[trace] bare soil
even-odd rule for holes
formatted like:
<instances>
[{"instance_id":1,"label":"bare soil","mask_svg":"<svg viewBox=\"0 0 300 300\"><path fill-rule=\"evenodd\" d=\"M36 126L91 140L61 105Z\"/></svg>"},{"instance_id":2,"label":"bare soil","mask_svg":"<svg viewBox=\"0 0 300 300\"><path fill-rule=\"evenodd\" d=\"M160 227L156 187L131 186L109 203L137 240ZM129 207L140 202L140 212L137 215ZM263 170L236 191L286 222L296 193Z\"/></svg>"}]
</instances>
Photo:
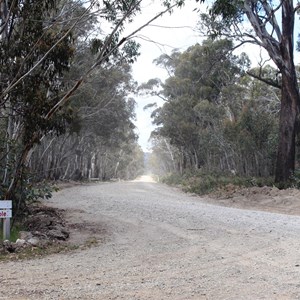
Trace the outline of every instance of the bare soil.
<instances>
[{"instance_id":1,"label":"bare soil","mask_svg":"<svg viewBox=\"0 0 300 300\"><path fill-rule=\"evenodd\" d=\"M128 299L132 300L157 299L187 300L194 299L300 299L300 242L299 192L295 190L280 191L274 188L255 188L238 190L229 186L227 191L204 197L186 194L175 188L171 188L151 181L150 177L143 177L136 181L82 185L64 189L54 195L47 205L65 211L65 217L70 233L70 242L74 244L85 244L90 240L94 247L80 247L74 251L51 255L43 258L13 262L0 262L0 299Z\"/></svg>"},{"instance_id":2,"label":"bare soil","mask_svg":"<svg viewBox=\"0 0 300 300\"><path fill-rule=\"evenodd\" d=\"M239 188L233 185L229 185L223 189L209 195L205 197L205 201L212 204L245 209L257 210L294 215L300 215L300 190L291 188L289 189L281 190L276 187L269 187L267 186L261 187Z\"/></svg>"}]
</instances>

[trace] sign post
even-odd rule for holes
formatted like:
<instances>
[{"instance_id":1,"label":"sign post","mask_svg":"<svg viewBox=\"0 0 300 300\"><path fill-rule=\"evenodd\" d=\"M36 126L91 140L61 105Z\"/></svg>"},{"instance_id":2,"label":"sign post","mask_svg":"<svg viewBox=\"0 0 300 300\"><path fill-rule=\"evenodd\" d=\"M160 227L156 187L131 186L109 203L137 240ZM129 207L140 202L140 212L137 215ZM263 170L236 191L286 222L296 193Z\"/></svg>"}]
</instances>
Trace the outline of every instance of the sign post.
<instances>
[{"instance_id":1,"label":"sign post","mask_svg":"<svg viewBox=\"0 0 300 300\"><path fill-rule=\"evenodd\" d=\"M0 200L0 219L3 219L3 240L6 240L10 238L10 219L12 216L12 201L10 200Z\"/></svg>"}]
</instances>

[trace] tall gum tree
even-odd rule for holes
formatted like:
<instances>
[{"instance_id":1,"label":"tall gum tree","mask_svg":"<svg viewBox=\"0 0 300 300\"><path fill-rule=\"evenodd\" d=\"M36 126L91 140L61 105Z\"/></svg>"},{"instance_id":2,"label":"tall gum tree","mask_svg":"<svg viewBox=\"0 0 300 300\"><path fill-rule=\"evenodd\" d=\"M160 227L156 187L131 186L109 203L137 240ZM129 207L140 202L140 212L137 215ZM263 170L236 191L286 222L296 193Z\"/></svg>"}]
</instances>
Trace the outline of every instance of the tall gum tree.
<instances>
[{"instance_id":1,"label":"tall gum tree","mask_svg":"<svg viewBox=\"0 0 300 300\"><path fill-rule=\"evenodd\" d=\"M49 105L49 92L44 98L46 105L42 113L37 114L40 122L35 130L30 133L29 137L20 147L20 154L15 158L16 162L12 172L12 176L5 175L3 192L0 185L0 191L6 199L12 199L24 173L24 169L28 164L34 146L40 142L42 138L52 130L48 124L53 122L63 109L67 107L74 98L75 93L90 77L94 75L98 68L110 62L116 64L121 60L127 60L131 63L138 52L138 45L133 39L138 32L158 18L184 3L180 0L167 0L161 1L162 5L161 11L154 12L153 17L127 35L123 32L126 26L133 21L137 14L141 12L143 0L126 0L104 1L92 0L88 1L54 0L41 1L37 0L5 0L0 2L0 58L5 63L10 52L7 48L20 44L19 55L15 55L10 61L12 65L19 63L20 67L8 78L4 78L5 72L0 71L1 82L0 87L0 111L7 111L7 103L11 103L12 95L22 87L29 77L40 71L44 64L52 57L56 59L55 51L59 51L59 47L74 35L74 32L79 31L90 22L92 17L96 19L100 28L103 23L111 25L109 33L104 33L99 29L97 33L97 50L89 68L79 73L76 81ZM44 51L37 56L37 50L45 38ZM29 112L35 111L35 106L30 103L26 106ZM53 40L49 41L45 36L53 31ZM34 34L29 35L27 25L34 29ZM22 139L23 127L19 126L19 135ZM51 87L55 86L55 82L47 82ZM31 42L30 46L27 40L23 40L25 35ZM24 53L24 45L27 45L28 52ZM77 14L78 4L82 8ZM52 29L61 28L59 33ZM28 16L26 24L24 15ZM40 25L37 31L35 25ZM48 70L51 71L52 64ZM29 113L25 116L29 118ZM16 30L20 28L20 32Z\"/></svg>"},{"instance_id":2,"label":"tall gum tree","mask_svg":"<svg viewBox=\"0 0 300 300\"><path fill-rule=\"evenodd\" d=\"M281 99L280 122L279 136L276 169L275 172L275 181L279 183L285 183L289 181L295 169L295 145L297 118L299 111L300 98L295 65L294 58L295 14L300 10L300 2L291 0L270 1L264 0L218 0L213 2L210 12L211 21L206 15L202 15L202 20L209 26L211 35L223 35L230 36L236 40L240 40L241 44L248 42L258 45L264 48L279 70L280 76L279 80L275 82L265 78L260 79L281 89Z\"/></svg>"}]
</instances>

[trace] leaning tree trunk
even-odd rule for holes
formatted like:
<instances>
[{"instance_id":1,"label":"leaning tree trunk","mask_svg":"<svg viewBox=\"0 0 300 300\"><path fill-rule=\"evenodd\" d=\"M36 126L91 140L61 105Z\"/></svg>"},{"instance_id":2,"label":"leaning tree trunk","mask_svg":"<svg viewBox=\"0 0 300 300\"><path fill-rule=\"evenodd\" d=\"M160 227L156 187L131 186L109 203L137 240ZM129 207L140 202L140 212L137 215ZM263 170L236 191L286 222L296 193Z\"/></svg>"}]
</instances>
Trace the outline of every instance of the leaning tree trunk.
<instances>
[{"instance_id":1,"label":"leaning tree trunk","mask_svg":"<svg viewBox=\"0 0 300 300\"><path fill-rule=\"evenodd\" d=\"M14 200L15 196L15 192L17 187L23 176L25 167L27 166L31 151L36 143L41 140L41 136L38 132L34 133L31 140L25 145L24 146L20 155L15 165L13 173L11 177L10 185L9 186L5 194L5 200ZM20 199L20 201L22 200L24 199Z\"/></svg>"}]
</instances>

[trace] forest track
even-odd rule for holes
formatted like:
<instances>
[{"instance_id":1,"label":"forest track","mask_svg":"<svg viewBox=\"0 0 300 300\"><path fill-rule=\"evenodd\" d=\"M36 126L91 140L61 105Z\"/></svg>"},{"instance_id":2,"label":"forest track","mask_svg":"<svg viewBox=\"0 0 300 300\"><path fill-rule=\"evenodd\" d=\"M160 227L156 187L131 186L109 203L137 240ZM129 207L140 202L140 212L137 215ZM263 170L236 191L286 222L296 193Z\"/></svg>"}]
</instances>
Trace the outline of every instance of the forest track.
<instances>
[{"instance_id":1,"label":"forest track","mask_svg":"<svg viewBox=\"0 0 300 300\"><path fill-rule=\"evenodd\" d=\"M95 184L65 189L55 194L49 205L66 210L71 231L71 242L78 243L93 236L100 242L93 247L49 256L39 259L0 263L0 299L156 299L183 299L300 299L300 217L295 216L217 206L205 203L202 198L185 194L176 189L152 182L146 182L148 178L144 177L138 181Z\"/></svg>"}]
</instances>

